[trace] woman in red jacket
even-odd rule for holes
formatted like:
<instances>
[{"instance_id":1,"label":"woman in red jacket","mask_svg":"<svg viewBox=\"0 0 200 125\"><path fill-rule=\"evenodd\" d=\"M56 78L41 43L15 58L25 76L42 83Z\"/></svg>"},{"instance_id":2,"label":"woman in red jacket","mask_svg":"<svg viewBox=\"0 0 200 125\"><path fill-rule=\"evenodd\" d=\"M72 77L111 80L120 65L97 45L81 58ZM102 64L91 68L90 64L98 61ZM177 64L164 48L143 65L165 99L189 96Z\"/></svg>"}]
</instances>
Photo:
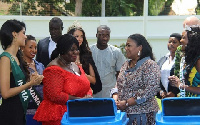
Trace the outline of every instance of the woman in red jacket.
<instances>
[{"instance_id":1,"label":"woman in red jacket","mask_svg":"<svg viewBox=\"0 0 200 125\"><path fill-rule=\"evenodd\" d=\"M37 110L35 115L34 117L37 121L41 121L43 125L60 125L61 120L63 115L67 110L66 103L69 100L91 97L92 96L92 92L90 88L90 83L86 76L84 71L81 66L76 65L75 63L76 59L79 54L79 47L78 42L75 37L71 35L65 34L58 40L56 48L53 52L51 56L52 60L44 71L43 73L44 77L43 84L44 84L43 91L44 95L44 99Z\"/></svg>"}]
</instances>

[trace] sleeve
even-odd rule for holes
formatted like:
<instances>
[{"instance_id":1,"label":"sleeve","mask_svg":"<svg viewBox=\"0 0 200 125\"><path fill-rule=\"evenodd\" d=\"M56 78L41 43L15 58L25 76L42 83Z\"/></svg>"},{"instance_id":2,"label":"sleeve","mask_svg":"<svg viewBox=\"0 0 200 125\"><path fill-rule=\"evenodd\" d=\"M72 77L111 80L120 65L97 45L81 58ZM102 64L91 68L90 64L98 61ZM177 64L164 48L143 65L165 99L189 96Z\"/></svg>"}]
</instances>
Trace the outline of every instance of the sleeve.
<instances>
[{"instance_id":1,"label":"sleeve","mask_svg":"<svg viewBox=\"0 0 200 125\"><path fill-rule=\"evenodd\" d=\"M125 61L125 58L120 49L118 48L119 49L115 52L117 52L116 57L117 55L116 67L116 71L120 71L121 68Z\"/></svg>"},{"instance_id":2,"label":"sleeve","mask_svg":"<svg viewBox=\"0 0 200 125\"><path fill-rule=\"evenodd\" d=\"M143 79L143 83L144 83L146 87L143 89L139 89L135 95L134 96L136 100L137 104L140 104L147 101L150 98L154 97L157 93L158 92L160 87L159 88L160 82L160 71L159 66L155 63L150 63L145 66L144 72L142 77Z\"/></svg>"},{"instance_id":3,"label":"sleeve","mask_svg":"<svg viewBox=\"0 0 200 125\"><path fill-rule=\"evenodd\" d=\"M93 96L92 93L93 93L91 87L87 93L87 95L89 95Z\"/></svg>"},{"instance_id":4,"label":"sleeve","mask_svg":"<svg viewBox=\"0 0 200 125\"><path fill-rule=\"evenodd\" d=\"M180 91L179 88L171 86L170 81L168 85L168 90L173 93L175 94L176 97L177 95ZM170 76L174 75L175 71L174 72L175 68L175 64L170 71Z\"/></svg>"},{"instance_id":5,"label":"sleeve","mask_svg":"<svg viewBox=\"0 0 200 125\"><path fill-rule=\"evenodd\" d=\"M55 103L60 104L65 104L67 102L69 95L63 91L64 85L64 77L62 71L58 70L60 69L55 69L52 67L48 67L50 68L45 69L43 74L44 76L43 82L44 86L43 89L44 93L48 99L49 100Z\"/></svg>"}]
</instances>

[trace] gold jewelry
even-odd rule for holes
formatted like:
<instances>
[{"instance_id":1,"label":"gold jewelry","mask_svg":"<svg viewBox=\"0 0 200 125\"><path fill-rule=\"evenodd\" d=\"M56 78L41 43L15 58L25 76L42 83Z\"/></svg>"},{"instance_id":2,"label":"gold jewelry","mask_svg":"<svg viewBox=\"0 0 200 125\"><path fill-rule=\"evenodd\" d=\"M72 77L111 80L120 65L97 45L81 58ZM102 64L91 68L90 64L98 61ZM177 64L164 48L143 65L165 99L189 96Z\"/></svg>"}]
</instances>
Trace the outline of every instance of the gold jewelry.
<instances>
[{"instance_id":1,"label":"gold jewelry","mask_svg":"<svg viewBox=\"0 0 200 125\"><path fill-rule=\"evenodd\" d=\"M27 65L33 65L34 64L34 60L33 59L31 63L28 63L27 61Z\"/></svg>"}]
</instances>

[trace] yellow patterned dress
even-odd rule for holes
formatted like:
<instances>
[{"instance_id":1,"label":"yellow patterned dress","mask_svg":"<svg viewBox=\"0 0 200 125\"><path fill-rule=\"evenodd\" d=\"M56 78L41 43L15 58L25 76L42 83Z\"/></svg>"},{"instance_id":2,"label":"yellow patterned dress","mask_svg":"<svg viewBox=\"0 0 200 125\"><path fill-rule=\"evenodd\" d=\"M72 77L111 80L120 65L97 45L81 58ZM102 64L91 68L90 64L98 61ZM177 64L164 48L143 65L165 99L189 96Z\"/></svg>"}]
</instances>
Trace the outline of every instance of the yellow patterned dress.
<instances>
[{"instance_id":1,"label":"yellow patterned dress","mask_svg":"<svg viewBox=\"0 0 200 125\"><path fill-rule=\"evenodd\" d=\"M195 67L196 66L194 66L191 71L189 75L188 82L189 83L185 83L188 85L194 87L200 87L200 73L198 72L197 71ZM200 97L200 95L189 92L186 92L186 97Z\"/></svg>"}]
</instances>

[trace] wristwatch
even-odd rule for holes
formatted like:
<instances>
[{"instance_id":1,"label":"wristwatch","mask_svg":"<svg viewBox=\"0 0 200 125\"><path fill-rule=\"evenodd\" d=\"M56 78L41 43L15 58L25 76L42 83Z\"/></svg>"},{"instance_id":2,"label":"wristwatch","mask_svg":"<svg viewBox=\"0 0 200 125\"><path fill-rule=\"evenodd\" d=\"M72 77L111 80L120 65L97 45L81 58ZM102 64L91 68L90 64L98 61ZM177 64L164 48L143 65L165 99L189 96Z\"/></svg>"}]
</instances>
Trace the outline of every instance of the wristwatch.
<instances>
[{"instance_id":1,"label":"wristwatch","mask_svg":"<svg viewBox=\"0 0 200 125\"><path fill-rule=\"evenodd\" d=\"M127 101L128 100L124 100L126 101L125 106L128 107L129 105Z\"/></svg>"}]
</instances>

